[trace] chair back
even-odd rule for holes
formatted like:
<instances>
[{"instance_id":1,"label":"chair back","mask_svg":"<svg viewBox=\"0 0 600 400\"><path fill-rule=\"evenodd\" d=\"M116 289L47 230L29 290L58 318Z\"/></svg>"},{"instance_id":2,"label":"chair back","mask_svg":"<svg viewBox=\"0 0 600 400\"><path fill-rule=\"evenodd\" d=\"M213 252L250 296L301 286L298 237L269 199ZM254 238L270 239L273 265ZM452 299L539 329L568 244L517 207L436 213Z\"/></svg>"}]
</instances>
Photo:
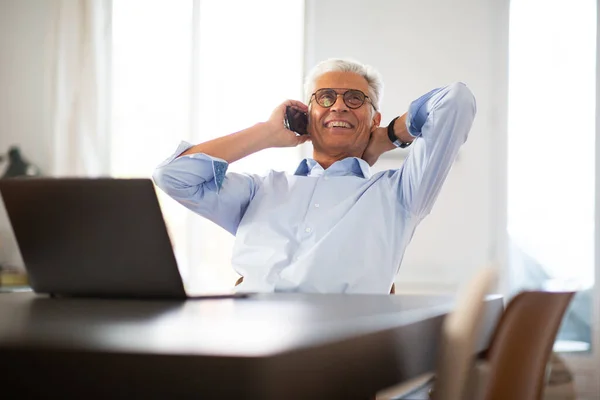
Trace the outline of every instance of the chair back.
<instances>
[{"instance_id":1,"label":"chair back","mask_svg":"<svg viewBox=\"0 0 600 400\"><path fill-rule=\"evenodd\" d=\"M484 318L485 304L483 300L495 281L497 274L497 269L490 267L485 267L478 271L466 288L460 294L455 309L446 318L443 325L442 337L436 370L436 378L432 394L432 398L436 400L464 400L466 387L476 356L476 348Z\"/></svg>"},{"instance_id":2,"label":"chair back","mask_svg":"<svg viewBox=\"0 0 600 400\"><path fill-rule=\"evenodd\" d=\"M498 324L485 357L488 367L488 371L482 399L489 400L535 400L542 399L546 369L556 336L565 312L575 292L551 292L525 291L515 296L509 303Z\"/></svg>"}]
</instances>

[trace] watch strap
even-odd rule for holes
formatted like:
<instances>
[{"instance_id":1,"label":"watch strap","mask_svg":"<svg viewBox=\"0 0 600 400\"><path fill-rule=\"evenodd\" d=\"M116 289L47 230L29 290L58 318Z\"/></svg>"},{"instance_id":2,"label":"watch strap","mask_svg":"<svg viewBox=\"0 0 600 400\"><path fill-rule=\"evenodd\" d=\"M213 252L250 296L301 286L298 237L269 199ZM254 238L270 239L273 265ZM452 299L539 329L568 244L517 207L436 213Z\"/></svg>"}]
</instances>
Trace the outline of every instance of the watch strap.
<instances>
[{"instance_id":1,"label":"watch strap","mask_svg":"<svg viewBox=\"0 0 600 400\"><path fill-rule=\"evenodd\" d=\"M387 128L388 137L393 144L397 147L404 148L408 147L412 142L403 142L398 139L394 132L394 125L395 121L400 117L398 116L397 116L390 122Z\"/></svg>"}]
</instances>

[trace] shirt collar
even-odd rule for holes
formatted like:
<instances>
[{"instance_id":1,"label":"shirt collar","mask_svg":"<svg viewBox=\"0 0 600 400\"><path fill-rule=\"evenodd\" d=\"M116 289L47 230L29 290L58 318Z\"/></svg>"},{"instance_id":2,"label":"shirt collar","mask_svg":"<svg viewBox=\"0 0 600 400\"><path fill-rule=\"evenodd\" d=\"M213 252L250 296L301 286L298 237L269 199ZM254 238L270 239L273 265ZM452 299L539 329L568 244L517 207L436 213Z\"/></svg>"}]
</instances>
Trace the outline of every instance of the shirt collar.
<instances>
[{"instance_id":1,"label":"shirt collar","mask_svg":"<svg viewBox=\"0 0 600 400\"><path fill-rule=\"evenodd\" d=\"M369 179L371 175L368 163L362 159L355 157L347 157L347 158L334 162L326 171L329 176L347 176L351 175ZM305 176L321 176L325 171L320 164L311 158L305 158L300 163L294 174L294 175Z\"/></svg>"}]
</instances>

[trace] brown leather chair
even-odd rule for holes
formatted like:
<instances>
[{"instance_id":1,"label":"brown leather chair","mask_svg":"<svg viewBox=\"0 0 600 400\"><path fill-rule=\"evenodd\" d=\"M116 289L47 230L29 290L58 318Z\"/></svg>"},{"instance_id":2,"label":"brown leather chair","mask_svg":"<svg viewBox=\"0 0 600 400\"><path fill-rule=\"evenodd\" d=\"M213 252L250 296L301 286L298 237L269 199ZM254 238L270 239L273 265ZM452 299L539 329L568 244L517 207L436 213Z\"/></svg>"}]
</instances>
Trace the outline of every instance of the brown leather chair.
<instances>
[{"instance_id":1,"label":"brown leather chair","mask_svg":"<svg viewBox=\"0 0 600 400\"><path fill-rule=\"evenodd\" d=\"M554 342L564 314L575 292L550 292L526 291L518 294L510 301L497 326L488 349L484 357L485 373L477 378L484 381L478 383L478 398L486 400L542 400L545 382L546 368L551 355Z\"/></svg>"},{"instance_id":2,"label":"brown leather chair","mask_svg":"<svg viewBox=\"0 0 600 400\"><path fill-rule=\"evenodd\" d=\"M555 338L566 310L575 292L550 292L526 291L518 294L510 301L496 327L487 351L474 365L462 400L542 400L545 383L546 368L550 359ZM446 398L443 389L436 392L435 380L433 385L425 383L417 390L405 396L394 397L394 399L427 399ZM406 389L402 384L400 392Z\"/></svg>"},{"instance_id":3,"label":"brown leather chair","mask_svg":"<svg viewBox=\"0 0 600 400\"><path fill-rule=\"evenodd\" d=\"M396 284L392 283L391 290L390 289L390 294L395 294L395 285ZM236 281L235 286L237 286L242 283L243 279L243 277L241 277Z\"/></svg>"}]
</instances>

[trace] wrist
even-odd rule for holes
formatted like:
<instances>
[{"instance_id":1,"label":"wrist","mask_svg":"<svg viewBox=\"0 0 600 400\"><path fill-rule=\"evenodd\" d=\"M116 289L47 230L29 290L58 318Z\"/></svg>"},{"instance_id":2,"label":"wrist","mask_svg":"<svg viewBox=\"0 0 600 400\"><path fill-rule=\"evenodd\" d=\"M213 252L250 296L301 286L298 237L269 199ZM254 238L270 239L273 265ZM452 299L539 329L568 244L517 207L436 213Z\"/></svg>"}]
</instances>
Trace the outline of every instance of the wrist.
<instances>
[{"instance_id":1,"label":"wrist","mask_svg":"<svg viewBox=\"0 0 600 400\"><path fill-rule=\"evenodd\" d=\"M389 139L396 147L400 147L404 148L410 145L415 138L409 133L407 128L406 123L407 114L406 113L401 116L397 117L392 120L388 126L387 130Z\"/></svg>"},{"instance_id":2,"label":"wrist","mask_svg":"<svg viewBox=\"0 0 600 400\"><path fill-rule=\"evenodd\" d=\"M273 129L268 122L260 122L243 131L245 136L246 142L251 144L254 152L273 147L275 147L273 140L275 136Z\"/></svg>"}]
</instances>

